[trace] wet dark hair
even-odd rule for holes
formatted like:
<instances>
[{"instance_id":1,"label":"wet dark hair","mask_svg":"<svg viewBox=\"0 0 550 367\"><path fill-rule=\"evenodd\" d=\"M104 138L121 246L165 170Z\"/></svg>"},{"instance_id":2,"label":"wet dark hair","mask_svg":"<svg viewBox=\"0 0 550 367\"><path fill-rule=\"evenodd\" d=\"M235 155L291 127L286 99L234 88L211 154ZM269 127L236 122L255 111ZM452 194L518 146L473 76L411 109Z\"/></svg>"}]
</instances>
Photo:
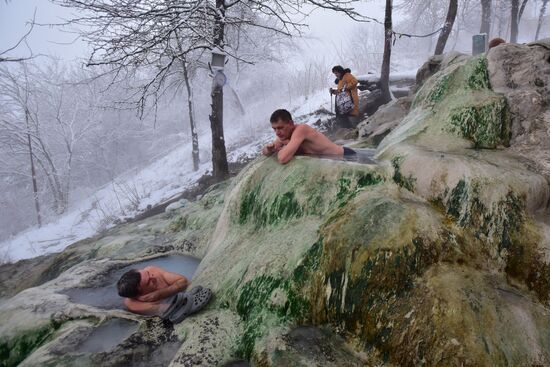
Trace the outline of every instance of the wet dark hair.
<instances>
[{"instance_id":1,"label":"wet dark hair","mask_svg":"<svg viewBox=\"0 0 550 367\"><path fill-rule=\"evenodd\" d=\"M281 120L284 122L292 122L292 117L290 113L290 112L285 109L278 109L271 114L270 121L271 123L275 123Z\"/></svg>"},{"instance_id":2,"label":"wet dark hair","mask_svg":"<svg viewBox=\"0 0 550 367\"><path fill-rule=\"evenodd\" d=\"M122 275L117 284L117 288L119 296L129 298L133 298L139 295L139 286L141 279L141 274L135 269L131 269Z\"/></svg>"},{"instance_id":3,"label":"wet dark hair","mask_svg":"<svg viewBox=\"0 0 550 367\"><path fill-rule=\"evenodd\" d=\"M344 69L342 66L338 65L332 68L332 72L334 73L338 73L339 75L340 76L336 78L334 82L336 84L338 84L341 79L347 73L351 73L351 70L348 68Z\"/></svg>"},{"instance_id":4,"label":"wet dark hair","mask_svg":"<svg viewBox=\"0 0 550 367\"><path fill-rule=\"evenodd\" d=\"M337 65L332 68L332 72L335 73L335 72L339 73L344 74L344 69L341 65Z\"/></svg>"}]
</instances>

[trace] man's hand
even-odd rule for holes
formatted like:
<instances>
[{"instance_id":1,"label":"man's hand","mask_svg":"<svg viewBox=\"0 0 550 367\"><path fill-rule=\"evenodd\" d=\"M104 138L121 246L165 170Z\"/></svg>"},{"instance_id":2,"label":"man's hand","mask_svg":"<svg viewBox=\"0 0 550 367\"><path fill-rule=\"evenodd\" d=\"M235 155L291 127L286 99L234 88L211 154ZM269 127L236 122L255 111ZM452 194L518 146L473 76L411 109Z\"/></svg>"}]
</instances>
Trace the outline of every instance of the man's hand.
<instances>
[{"instance_id":1,"label":"man's hand","mask_svg":"<svg viewBox=\"0 0 550 367\"><path fill-rule=\"evenodd\" d=\"M282 141L278 139L275 140L275 141L266 145L262 150L262 154L266 156L268 156L274 153L278 153L282 148L288 144L290 140L284 140Z\"/></svg>"},{"instance_id":2,"label":"man's hand","mask_svg":"<svg viewBox=\"0 0 550 367\"><path fill-rule=\"evenodd\" d=\"M274 143L268 143L262 150L262 154L266 156L268 156L274 153L275 151L275 147Z\"/></svg>"}]
</instances>

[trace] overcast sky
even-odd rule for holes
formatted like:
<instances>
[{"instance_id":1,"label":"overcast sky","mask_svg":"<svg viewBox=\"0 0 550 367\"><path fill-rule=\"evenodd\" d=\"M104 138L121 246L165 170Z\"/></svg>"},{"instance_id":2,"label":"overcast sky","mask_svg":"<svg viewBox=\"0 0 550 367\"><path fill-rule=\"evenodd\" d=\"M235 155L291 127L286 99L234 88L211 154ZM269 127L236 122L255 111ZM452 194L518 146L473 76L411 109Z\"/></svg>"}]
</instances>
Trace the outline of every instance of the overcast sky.
<instances>
[{"instance_id":1,"label":"overcast sky","mask_svg":"<svg viewBox=\"0 0 550 367\"><path fill-rule=\"evenodd\" d=\"M7 3L0 0L0 50L4 50L16 43L29 27L27 23L33 18L33 14L36 9L36 22L46 24L63 22L63 19L70 18L71 12L67 9L53 4L46 0L12 0ZM305 33L306 39L299 41L305 52L312 54L328 54L333 45L338 44L344 39L349 37L357 23L342 14L339 14L325 10L319 9L314 11L306 21L309 25L309 29ZM87 57L87 46L79 40L75 40L77 36L55 27L36 26L29 38L29 44L35 54L40 53L56 56L68 60ZM382 20L384 11L384 0L373 0L366 3L360 4L358 8L362 13ZM28 52L24 46L20 46L17 56L24 55Z\"/></svg>"},{"instance_id":2,"label":"overcast sky","mask_svg":"<svg viewBox=\"0 0 550 367\"><path fill-rule=\"evenodd\" d=\"M70 13L67 9L54 5L46 0L12 0L7 3L4 1L0 1L0 50L4 50L14 45L29 28L28 22L32 19L36 9L36 23L42 23L46 24L63 22L63 18L69 17ZM81 42L74 42L76 35L64 32L55 27L39 26L35 26L27 41L35 54L40 53L56 56L65 59L71 59L79 57L84 57L86 52L86 46ZM25 46L21 45L18 49L17 56L27 56L28 52Z\"/></svg>"}]
</instances>

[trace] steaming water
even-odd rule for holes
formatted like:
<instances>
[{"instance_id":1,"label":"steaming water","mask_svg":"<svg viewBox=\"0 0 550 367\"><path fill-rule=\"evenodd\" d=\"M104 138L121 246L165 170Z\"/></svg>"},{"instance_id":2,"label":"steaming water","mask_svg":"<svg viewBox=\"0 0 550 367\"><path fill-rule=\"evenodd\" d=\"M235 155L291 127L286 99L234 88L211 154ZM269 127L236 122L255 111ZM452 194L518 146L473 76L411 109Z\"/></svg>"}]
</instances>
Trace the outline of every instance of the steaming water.
<instances>
[{"instance_id":1,"label":"steaming water","mask_svg":"<svg viewBox=\"0 0 550 367\"><path fill-rule=\"evenodd\" d=\"M338 155L306 155L309 156L324 159L336 160L343 161L353 162L363 164L377 164L373 157L374 157L376 150L374 149L360 149L352 148L356 153L356 154L340 156Z\"/></svg>"}]
</instances>

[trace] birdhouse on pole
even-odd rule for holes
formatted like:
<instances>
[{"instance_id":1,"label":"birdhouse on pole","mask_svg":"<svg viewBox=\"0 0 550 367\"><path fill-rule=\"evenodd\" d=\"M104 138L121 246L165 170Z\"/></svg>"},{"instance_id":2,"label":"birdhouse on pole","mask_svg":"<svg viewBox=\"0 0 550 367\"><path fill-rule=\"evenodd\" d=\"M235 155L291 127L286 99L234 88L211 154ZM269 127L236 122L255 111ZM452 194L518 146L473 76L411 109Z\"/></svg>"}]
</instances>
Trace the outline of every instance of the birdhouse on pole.
<instances>
[{"instance_id":1,"label":"birdhouse on pole","mask_svg":"<svg viewBox=\"0 0 550 367\"><path fill-rule=\"evenodd\" d=\"M226 54L221 50L217 47L215 47L212 51L212 59L211 66L213 70L222 70L224 69L225 61Z\"/></svg>"}]
</instances>

